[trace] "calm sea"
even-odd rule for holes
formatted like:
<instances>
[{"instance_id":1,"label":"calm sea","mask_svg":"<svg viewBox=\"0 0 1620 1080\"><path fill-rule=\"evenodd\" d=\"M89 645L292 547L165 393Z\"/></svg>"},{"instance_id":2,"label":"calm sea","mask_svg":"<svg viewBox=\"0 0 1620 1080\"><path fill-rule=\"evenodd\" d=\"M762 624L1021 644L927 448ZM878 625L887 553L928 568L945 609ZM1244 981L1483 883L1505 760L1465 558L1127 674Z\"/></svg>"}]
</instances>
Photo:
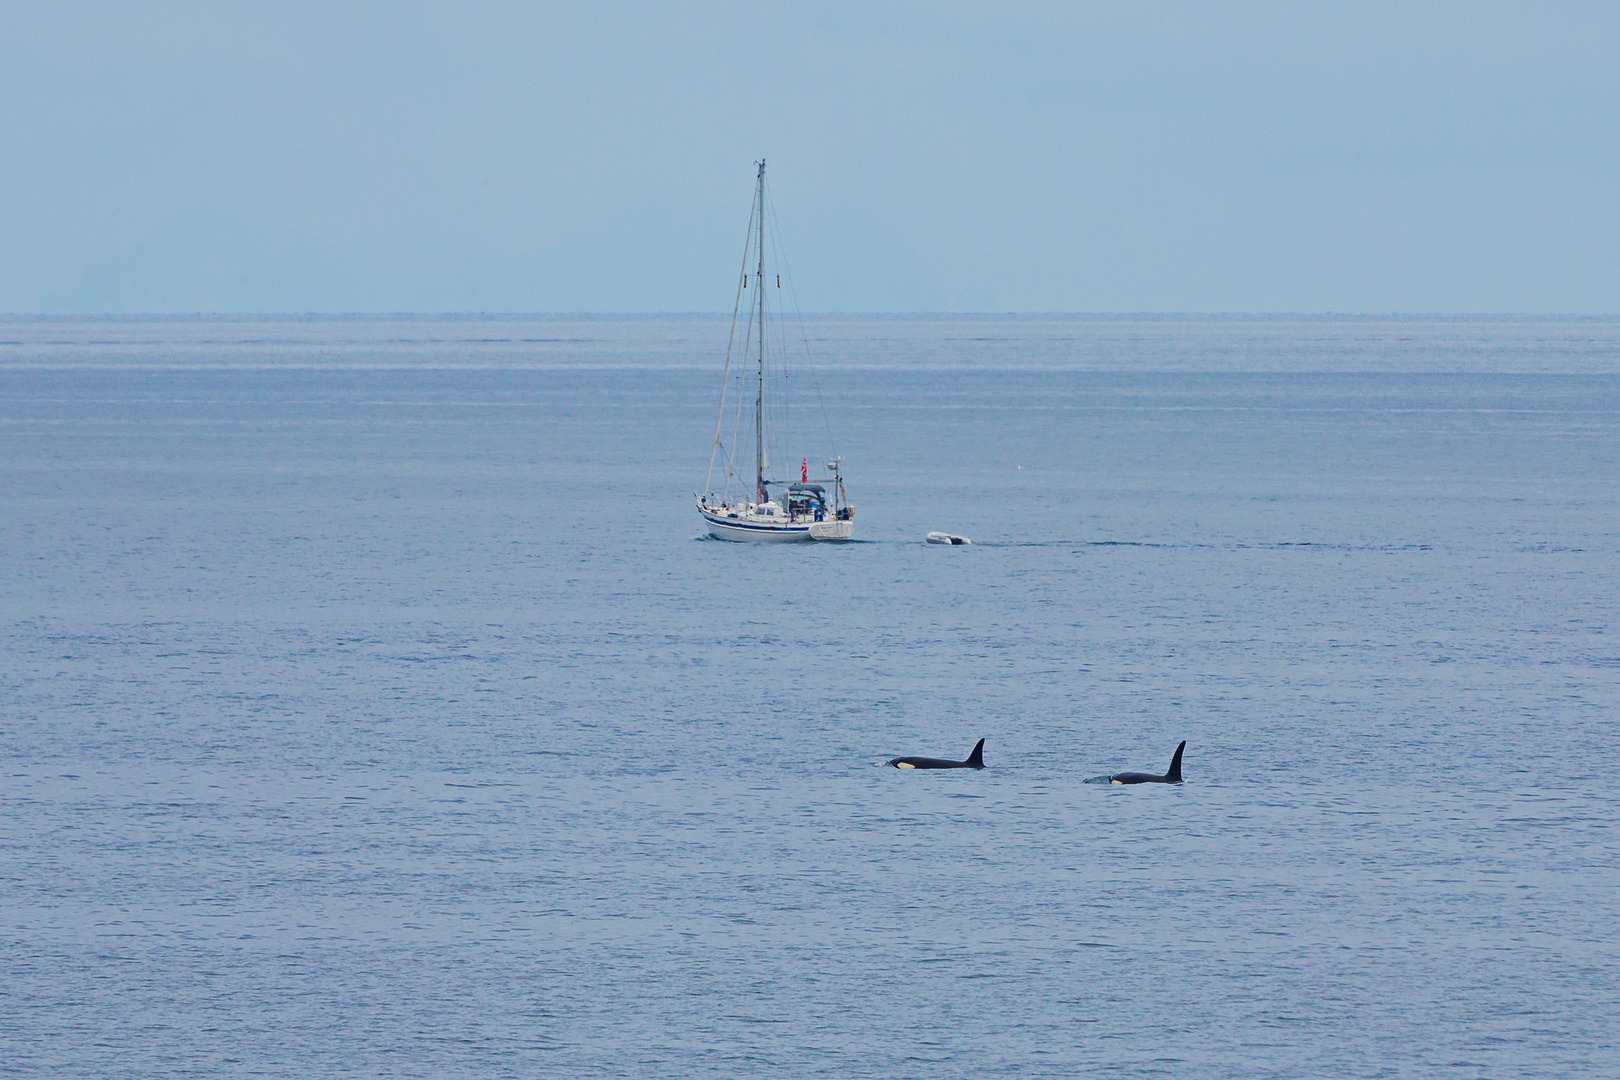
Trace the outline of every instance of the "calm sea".
<instances>
[{"instance_id":1,"label":"calm sea","mask_svg":"<svg viewBox=\"0 0 1620 1080\"><path fill-rule=\"evenodd\" d=\"M705 541L691 503L709 455L728 321L677 317L633 319L0 320L0 1074L33 1076L334 1075L460 1077L1614 1076L1620 1019L1620 320L816 318L803 325L825 411L807 418L843 454L860 543L764 549ZM878 764L895 754L961 757L985 736L984 772L904 773ZM1185 738L1185 785L1118 788L1083 781L1119 769L1162 770ZM971 548L925 546L933 528L970 535Z\"/></svg>"}]
</instances>

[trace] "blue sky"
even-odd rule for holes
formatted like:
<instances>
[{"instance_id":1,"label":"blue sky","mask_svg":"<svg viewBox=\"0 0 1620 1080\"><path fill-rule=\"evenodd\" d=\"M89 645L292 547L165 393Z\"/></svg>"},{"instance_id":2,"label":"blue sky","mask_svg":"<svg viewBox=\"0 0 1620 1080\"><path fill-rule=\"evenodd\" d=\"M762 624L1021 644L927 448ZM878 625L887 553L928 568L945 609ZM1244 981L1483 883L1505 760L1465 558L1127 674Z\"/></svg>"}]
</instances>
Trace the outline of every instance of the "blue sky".
<instances>
[{"instance_id":1,"label":"blue sky","mask_svg":"<svg viewBox=\"0 0 1620 1080\"><path fill-rule=\"evenodd\" d=\"M1061 311L1620 312L1620 6L1601 4L612 4L0 4L0 311L728 311L757 157L768 157L776 207L807 311Z\"/></svg>"}]
</instances>

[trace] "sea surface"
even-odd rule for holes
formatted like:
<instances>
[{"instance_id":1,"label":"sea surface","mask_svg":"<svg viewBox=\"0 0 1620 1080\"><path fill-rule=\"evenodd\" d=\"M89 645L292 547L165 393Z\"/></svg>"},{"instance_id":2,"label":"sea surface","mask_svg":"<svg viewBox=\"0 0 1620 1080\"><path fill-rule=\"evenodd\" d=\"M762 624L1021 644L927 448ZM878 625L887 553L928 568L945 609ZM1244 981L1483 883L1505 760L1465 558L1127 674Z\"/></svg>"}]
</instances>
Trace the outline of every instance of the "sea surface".
<instances>
[{"instance_id":1,"label":"sea surface","mask_svg":"<svg viewBox=\"0 0 1620 1080\"><path fill-rule=\"evenodd\" d=\"M698 318L0 319L0 1076L791 1077L1614 1077L1620 1040L1620 319L811 317L802 330L856 511L857 543L760 548L705 540L691 502L708 463L729 320ZM984 736L985 771L903 772L880 764L897 753L959 758ZM1161 771L1184 739L1186 784L1119 788L1085 781L1121 769ZM936 528L971 536L969 548L924 545Z\"/></svg>"}]
</instances>

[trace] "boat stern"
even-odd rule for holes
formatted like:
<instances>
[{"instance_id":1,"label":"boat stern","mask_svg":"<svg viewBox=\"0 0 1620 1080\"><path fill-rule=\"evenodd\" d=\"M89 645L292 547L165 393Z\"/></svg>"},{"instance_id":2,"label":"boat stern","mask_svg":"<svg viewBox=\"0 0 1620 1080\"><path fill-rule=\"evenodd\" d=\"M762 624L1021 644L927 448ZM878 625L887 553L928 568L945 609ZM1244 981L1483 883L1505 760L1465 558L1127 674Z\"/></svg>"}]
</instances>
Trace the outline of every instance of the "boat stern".
<instances>
[{"instance_id":1,"label":"boat stern","mask_svg":"<svg viewBox=\"0 0 1620 1080\"><path fill-rule=\"evenodd\" d=\"M814 540L848 540L852 538L853 528L853 521L848 519L815 522L810 525L810 538Z\"/></svg>"}]
</instances>

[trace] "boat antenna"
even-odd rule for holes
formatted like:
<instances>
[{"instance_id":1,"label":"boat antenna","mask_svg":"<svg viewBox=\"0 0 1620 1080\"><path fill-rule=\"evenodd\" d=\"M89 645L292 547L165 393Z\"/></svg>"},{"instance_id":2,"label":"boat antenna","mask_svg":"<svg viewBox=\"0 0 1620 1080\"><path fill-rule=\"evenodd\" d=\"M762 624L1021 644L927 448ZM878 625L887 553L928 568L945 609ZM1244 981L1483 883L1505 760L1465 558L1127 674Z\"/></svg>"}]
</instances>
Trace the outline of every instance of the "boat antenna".
<instances>
[{"instance_id":1,"label":"boat antenna","mask_svg":"<svg viewBox=\"0 0 1620 1080\"><path fill-rule=\"evenodd\" d=\"M756 203L759 225L757 238L758 244L757 286L759 339L758 348L758 376L756 402L756 503L767 502L767 496L764 477L763 405L764 349L765 330L764 323L765 293L763 271L764 192L765 159L758 160Z\"/></svg>"}]
</instances>

